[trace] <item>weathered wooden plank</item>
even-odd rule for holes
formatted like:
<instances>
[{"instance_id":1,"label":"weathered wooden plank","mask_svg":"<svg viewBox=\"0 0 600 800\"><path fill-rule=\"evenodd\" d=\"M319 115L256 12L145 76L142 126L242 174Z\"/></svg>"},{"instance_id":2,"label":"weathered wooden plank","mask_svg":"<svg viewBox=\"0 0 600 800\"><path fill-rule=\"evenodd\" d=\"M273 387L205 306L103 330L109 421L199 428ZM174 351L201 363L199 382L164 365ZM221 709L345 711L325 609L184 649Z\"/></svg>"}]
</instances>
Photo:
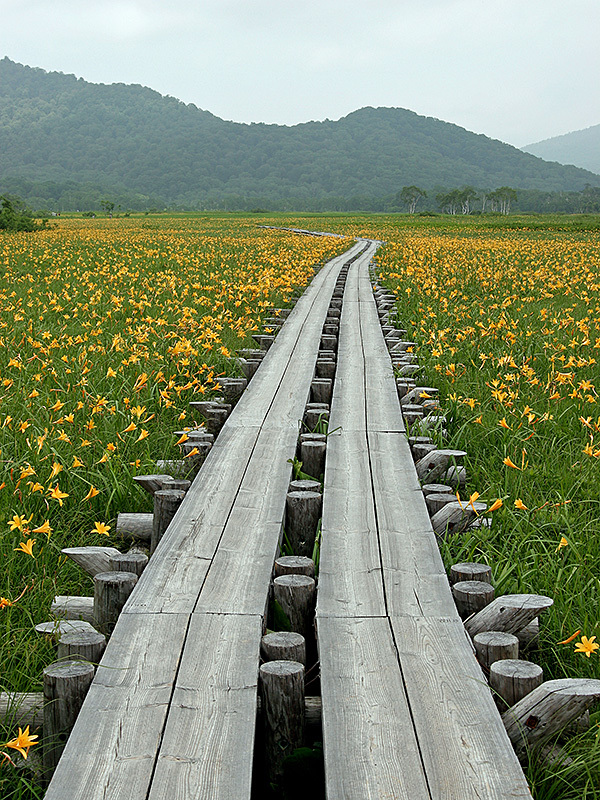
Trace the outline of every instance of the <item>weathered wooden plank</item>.
<instances>
[{"instance_id":1,"label":"weathered wooden plank","mask_svg":"<svg viewBox=\"0 0 600 800\"><path fill-rule=\"evenodd\" d=\"M257 699L258 664L262 622L260 616L222 615L195 615L192 620L167 722L148 800L188 800L206 798L213 800L250 797Z\"/></svg>"},{"instance_id":2,"label":"weathered wooden plank","mask_svg":"<svg viewBox=\"0 0 600 800\"><path fill-rule=\"evenodd\" d=\"M322 708L327 800L380 800L385 797L400 800L430 800L411 717L388 620L384 618L362 618L332 619L318 617L317 624L321 669ZM437 713L427 721L437 720Z\"/></svg>"},{"instance_id":3,"label":"weathered wooden plank","mask_svg":"<svg viewBox=\"0 0 600 800\"><path fill-rule=\"evenodd\" d=\"M112 636L45 797L51 800L79 798L87 800L145 800L152 775L188 623L188 615L139 615L122 616Z\"/></svg>"},{"instance_id":4,"label":"weathered wooden plank","mask_svg":"<svg viewBox=\"0 0 600 800\"><path fill-rule=\"evenodd\" d=\"M360 313L356 297L357 285L356 272L353 266L348 274L340 320L340 330L338 347L336 375L334 384L330 416L330 430L363 430L366 417L366 403L364 387L364 359L360 329Z\"/></svg>"},{"instance_id":5,"label":"weathered wooden plank","mask_svg":"<svg viewBox=\"0 0 600 800\"><path fill-rule=\"evenodd\" d=\"M284 517L286 497L292 470L289 460L294 457L298 432L294 426L280 429L263 429L250 459L249 464L198 601L196 612L263 614L269 587L269 580L278 549Z\"/></svg>"},{"instance_id":6,"label":"weathered wooden plank","mask_svg":"<svg viewBox=\"0 0 600 800\"><path fill-rule=\"evenodd\" d=\"M347 253L332 260L317 274L296 305L277 337L275 343L268 352L244 394L243 403L238 403L227 421L228 426L244 425L262 425L269 406L269 394L273 397L278 390L284 372L293 354L302 360L312 358L313 367L322 327L324 323L335 281L343 263L349 255ZM356 244L349 252L357 250ZM295 393L291 399L298 400ZM298 345L301 337L302 344Z\"/></svg>"},{"instance_id":7,"label":"weathered wooden plank","mask_svg":"<svg viewBox=\"0 0 600 800\"><path fill-rule=\"evenodd\" d=\"M390 614L457 616L457 611L450 592L445 570L404 433L368 431L370 465L371 469L387 608Z\"/></svg>"},{"instance_id":8,"label":"weathered wooden plank","mask_svg":"<svg viewBox=\"0 0 600 800\"><path fill-rule=\"evenodd\" d=\"M350 532L346 529L336 530L329 528L323 534L320 557L319 572L319 590L317 596L317 613L319 617L377 617L386 615L386 608L382 573L377 544L376 530L354 530Z\"/></svg>"},{"instance_id":9,"label":"weathered wooden plank","mask_svg":"<svg viewBox=\"0 0 600 800\"><path fill-rule=\"evenodd\" d=\"M437 618L393 616L391 621L409 702L432 800L446 800L475 797L491 800L510 798L531 798L526 781L460 620L455 618Z\"/></svg>"},{"instance_id":10,"label":"weathered wooden plank","mask_svg":"<svg viewBox=\"0 0 600 800\"><path fill-rule=\"evenodd\" d=\"M365 353L365 382L367 397L367 426L369 430L394 431L406 431L399 404L394 372L381 327L374 298L372 294L368 273L368 259L361 258L357 263L359 291L365 299L360 302L360 321L363 352Z\"/></svg>"}]
</instances>

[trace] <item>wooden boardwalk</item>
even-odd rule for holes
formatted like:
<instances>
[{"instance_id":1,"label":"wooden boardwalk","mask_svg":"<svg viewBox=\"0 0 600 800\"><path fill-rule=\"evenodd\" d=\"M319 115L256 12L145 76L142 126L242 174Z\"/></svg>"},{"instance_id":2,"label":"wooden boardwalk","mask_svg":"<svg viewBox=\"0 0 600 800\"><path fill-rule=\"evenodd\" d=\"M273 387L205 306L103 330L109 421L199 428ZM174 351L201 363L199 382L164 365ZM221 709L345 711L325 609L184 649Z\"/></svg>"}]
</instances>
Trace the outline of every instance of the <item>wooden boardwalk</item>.
<instances>
[{"instance_id":1,"label":"wooden boardwalk","mask_svg":"<svg viewBox=\"0 0 600 800\"><path fill-rule=\"evenodd\" d=\"M337 275L345 261L365 245L358 242L346 253L326 264L303 294L218 437L204 465L133 592L117 624L46 795L46 800L173 800L195 798L239 800L250 797L256 713L259 648L273 562L278 552L286 499L299 428L309 394L323 327Z\"/></svg>"},{"instance_id":2,"label":"wooden boardwalk","mask_svg":"<svg viewBox=\"0 0 600 800\"><path fill-rule=\"evenodd\" d=\"M342 310L336 377L331 410L325 477L317 615L327 795L328 800L454 800L532 797L455 607L409 449L391 365L368 276L368 265L374 250L369 250L352 265L347 279Z\"/></svg>"},{"instance_id":3,"label":"wooden boardwalk","mask_svg":"<svg viewBox=\"0 0 600 800\"><path fill-rule=\"evenodd\" d=\"M123 610L45 797L53 800L250 800L257 710L259 652L274 560L278 553L293 458L333 289L342 266L355 255L345 288L326 460L317 620L321 673L323 729L328 800L485 800L532 797L455 608L410 453L391 366L368 277L368 266L377 244L359 241L346 253L326 264L300 299L220 433L206 461Z\"/></svg>"}]
</instances>

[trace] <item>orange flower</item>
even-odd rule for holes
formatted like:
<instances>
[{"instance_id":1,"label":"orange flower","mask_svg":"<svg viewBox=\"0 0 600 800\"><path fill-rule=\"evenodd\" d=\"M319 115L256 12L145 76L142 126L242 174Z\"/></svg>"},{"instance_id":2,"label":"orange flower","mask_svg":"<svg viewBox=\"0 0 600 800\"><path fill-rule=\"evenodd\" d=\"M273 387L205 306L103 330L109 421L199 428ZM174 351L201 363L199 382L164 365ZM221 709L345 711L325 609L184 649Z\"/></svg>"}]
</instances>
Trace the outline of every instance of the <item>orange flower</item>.
<instances>
[{"instance_id":1,"label":"orange flower","mask_svg":"<svg viewBox=\"0 0 600 800\"><path fill-rule=\"evenodd\" d=\"M33 547L36 541L35 539L30 539L25 543L21 542L18 547L13 550L17 551L21 551L29 555L33 558L35 558L33 551Z\"/></svg>"},{"instance_id":2,"label":"orange flower","mask_svg":"<svg viewBox=\"0 0 600 800\"><path fill-rule=\"evenodd\" d=\"M18 750L25 759L27 759L29 748L37 744L38 735L29 735L29 727L28 725L24 731L19 727L18 732L18 736L4 745L6 747Z\"/></svg>"},{"instance_id":3,"label":"orange flower","mask_svg":"<svg viewBox=\"0 0 600 800\"><path fill-rule=\"evenodd\" d=\"M111 526L101 522L94 522L94 528L90 532L104 535L108 535L111 528Z\"/></svg>"},{"instance_id":4,"label":"orange flower","mask_svg":"<svg viewBox=\"0 0 600 800\"><path fill-rule=\"evenodd\" d=\"M49 491L49 498L58 500L60 506L64 505L63 504L63 499L67 498L70 494L62 492L57 484L56 486Z\"/></svg>"},{"instance_id":5,"label":"orange flower","mask_svg":"<svg viewBox=\"0 0 600 800\"><path fill-rule=\"evenodd\" d=\"M34 533L40 533L47 534L48 538L49 538L53 530L53 529L49 524L49 520L45 520L43 524L32 531Z\"/></svg>"},{"instance_id":6,"label":"orange flower","mask_svg":"<svg viewBox=\"0 0 600 800\"><path fill-rule=\"evenodd\" d=\"M100 492L98 489L93 486L91 486L88 492L88 493L84 499L84 501L90 500L91 499L98 495Z\"/></svg>"},{"instance_id":7,"label":"orange flower","mask_svg":"<svg viewBox=\"0 0 600 800\"><path fill-rule=\"evenodd\" d=\"M580 642L576 644L574 652L577 653L581 653L585 655L589 658L594 651L600 649L600 645L595 642L596 636L593 636L589 638L583 635Z\"/></svg>"},{"instance_id":8,"label":"orange flower","mask_svg":"<svg viewBox=\"0 0 600 800\"><path fill-rule=\"evenodd\" d=\"M487 511L492 512L498 509L503 506L503 501L499 498L498 499L497 498Z\"/></svg>"},{"instance_id":9,"label":"orange flower","mask_svg":"<svg viewBox=\"0 0 600 800\"><path fill-rule=\"evenodd\" d=\"M515 464L514 464L510 458L511 457L507 457L503 459L503 463L507 466L511 467L511 468L519 470L519 467Z\"/></svg>"},{"instance_id":10,"label":"orange flower","mask_svg":"<svg viewBox=\"0 0 600 800\"><path fill-rule=\"evenodd\" d=\"M524 504L522 500L519 498L514 501L514 505L517 509L522 510L527 510L528 507Z\"/></svg>"}]
</instances>

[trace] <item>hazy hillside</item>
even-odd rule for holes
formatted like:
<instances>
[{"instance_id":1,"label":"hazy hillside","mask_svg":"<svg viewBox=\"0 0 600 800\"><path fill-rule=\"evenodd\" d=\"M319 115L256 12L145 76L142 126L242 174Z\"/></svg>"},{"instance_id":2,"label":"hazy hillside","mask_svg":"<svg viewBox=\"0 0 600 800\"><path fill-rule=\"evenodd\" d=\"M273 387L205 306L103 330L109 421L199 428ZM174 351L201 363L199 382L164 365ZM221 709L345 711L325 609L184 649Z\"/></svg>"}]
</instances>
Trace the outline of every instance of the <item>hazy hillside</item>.
<instances>
[{"instance_id":1,"label":"hazy hillside","mask_svg":"<svg viewBox=\"0 0 600 800\"><path fill-rule=\"evenodd\" d=\"M591 127L541 141L521 148L525 151L550 161L556 161L562 164L570 164L590 170L596 173L600 173L600 124Z\"/></svg>"},{"instance_id":2,"label":"hazy hillside","mask_svg":"<svg viewBox=\"0 0 600 800\"><path fill-rule=\"evenodd\" d=\"M0 184L43 199L44 193L72 187L74 199L104 191L135 198L201 207L230 196L264 199L293 198L297 205L308 199L350 197L380 197L397 193L404 185L416 184L426 189L469 185L490 189L505 185L547 191L581 190L587 183L600 186L600 177L576 168L550 164L510 146L436 119L423 117L405 109L363 108L338 121L310 122L292 127L226 122L208 112L137 85L96 85L71 76L22 66L6 59L0 60Z\"/></svg>"}]
</instances>

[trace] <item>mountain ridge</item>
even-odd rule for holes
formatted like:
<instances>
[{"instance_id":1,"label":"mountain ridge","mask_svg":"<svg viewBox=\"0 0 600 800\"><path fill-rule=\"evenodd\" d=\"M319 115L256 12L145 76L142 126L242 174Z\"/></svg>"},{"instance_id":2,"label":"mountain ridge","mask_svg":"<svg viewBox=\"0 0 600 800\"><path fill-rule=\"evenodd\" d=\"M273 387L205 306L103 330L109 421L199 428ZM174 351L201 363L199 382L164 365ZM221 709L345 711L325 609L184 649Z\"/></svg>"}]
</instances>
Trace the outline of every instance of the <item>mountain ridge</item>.
<instances>
[{"instance_id":1,"label":"mountain ridge","mask_svg":"<svg viewBox=\"0 0 600 800\"><path fill-rule=\"evenodd\" d=\"M574 165L595 172L600 172L600 124L599 124L539 141L520 148L525 152L530 153L539 157L566 165Z\"/></svg>"},{"instance_id":2,"label":"mountain ridge","mask_svg":"<svg viewBox=\"0 0 600 800\"><path fill-rule=\"evenodd\" d=\"M93 84L75 76L28 67L5 59L0 60L0 192L3 184L73 183L109 192L120 188L145 201L154 198L183 207L208 207L229 197L264 198L299 204L317 200L326 204L340 197L378 197L394 195L405 185L417 184L428 191L469 184L484 190L505 186L543 191L581 191L587 184L600 187L600 176L577 168L548 163L517 148L436 118L421 116L407 109L364 107L337 120L309 121L292 126L225 121L205 110L137 84Z\"/></svg>"}]
</instances>

